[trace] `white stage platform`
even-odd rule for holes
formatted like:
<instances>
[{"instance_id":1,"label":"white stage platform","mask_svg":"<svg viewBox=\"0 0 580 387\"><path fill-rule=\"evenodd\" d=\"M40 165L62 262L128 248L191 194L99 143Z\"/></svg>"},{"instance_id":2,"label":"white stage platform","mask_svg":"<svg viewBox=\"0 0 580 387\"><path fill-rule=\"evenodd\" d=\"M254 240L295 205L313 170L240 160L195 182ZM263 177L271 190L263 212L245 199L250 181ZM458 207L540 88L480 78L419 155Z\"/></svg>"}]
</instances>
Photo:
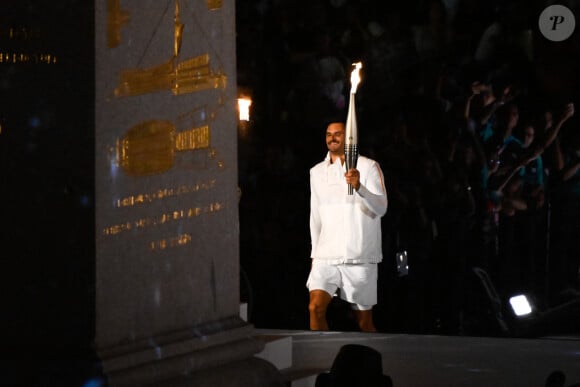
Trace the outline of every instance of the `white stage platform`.
<instances>
[{"instance_id":1,"label":"white stage platform","mask_svg":"<svg viewBox=\"0 0 580 387\"><path fill-rule=\"evenodd\" d=\"M337 353L342 345L353 343L369 346L379 351L382 355L384 373L390 376L395 387L460 387L517 387L544 386L547 377L553 370L562 370L567 377L565 387L580 382L580 337L568 336L533 338L498 338L419 335L351 332L329 332L266 330L256 329L257 336L266 340L266 349L258 355L269 360L279 368L288 387L313 387L318 373L329 370Z\"/></svg>"}]
</instances>

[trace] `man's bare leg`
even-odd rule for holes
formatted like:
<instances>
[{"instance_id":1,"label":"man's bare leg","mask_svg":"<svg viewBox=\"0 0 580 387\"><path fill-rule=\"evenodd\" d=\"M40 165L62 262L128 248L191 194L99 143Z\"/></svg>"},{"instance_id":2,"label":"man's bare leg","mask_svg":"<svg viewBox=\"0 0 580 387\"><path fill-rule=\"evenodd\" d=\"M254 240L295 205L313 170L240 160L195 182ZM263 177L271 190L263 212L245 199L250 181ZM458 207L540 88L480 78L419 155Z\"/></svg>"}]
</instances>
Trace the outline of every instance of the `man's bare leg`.
<instances>
[{"instance_id":1,"label":"man's bare leg","mask_svg":"<svg viewBox=\"0 0 580 387\"><path fill-rule=\"evenodd\" d=\"M329 330L328 324L326 318L326 313L328 306L332 299L332 296L324 290L312 290L309 294L309 307L308 305L309 312L310 330Z\"/></svg>"},{"instance_id":2,"label":"man's bare leg","mask_svg":"<svg viewBox=\"0 0 580 387\"><path fill-rule=\"evenodd\" d=\"M377 332L376 328L374 325L373 319L372 310L353 310L356 321L361 331L366 332Z\"/></svg>"}]
</instances>

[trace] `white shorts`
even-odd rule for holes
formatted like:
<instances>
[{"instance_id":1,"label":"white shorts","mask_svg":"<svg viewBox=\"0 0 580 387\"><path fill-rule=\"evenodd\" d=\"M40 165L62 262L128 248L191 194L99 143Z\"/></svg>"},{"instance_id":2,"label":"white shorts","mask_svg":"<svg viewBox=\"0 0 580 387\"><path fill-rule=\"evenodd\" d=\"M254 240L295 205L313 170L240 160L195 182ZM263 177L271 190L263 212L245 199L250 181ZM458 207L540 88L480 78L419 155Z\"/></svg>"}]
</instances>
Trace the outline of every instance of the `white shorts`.
<instances>
[{"instance_id":1,"label":"white shorts","mask_svg":"<svg viewBox=\"0 0 580 387\"><path fill-rule=\"evenodd\" d=\"M316 290L324 290L332 296L339 290L339 294L340 298L352 304L352 308L356 310L370 310L377 302L377 290L378 268L377 263L357 264L345 264L333 265L313 260L311 270L307 280L306 285L309 291Z\"/></svg>"}]
</instances>

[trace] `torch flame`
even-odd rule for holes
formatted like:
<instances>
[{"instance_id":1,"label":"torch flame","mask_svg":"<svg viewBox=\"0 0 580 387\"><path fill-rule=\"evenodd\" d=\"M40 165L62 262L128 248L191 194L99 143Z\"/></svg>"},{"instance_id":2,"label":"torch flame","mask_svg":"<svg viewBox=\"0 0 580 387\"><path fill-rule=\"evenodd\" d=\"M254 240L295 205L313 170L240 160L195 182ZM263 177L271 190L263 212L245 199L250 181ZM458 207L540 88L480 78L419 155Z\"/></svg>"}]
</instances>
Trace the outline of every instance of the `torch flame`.
<instances>
[{"instance_id":1,"label":"torch flame","mask_svg":"<svg viewBox=\"0 0 580 387\"><path fill-rule=\"evenodd\" d=\"M351 73L351 78L350 76L351 84L351 89L350 93L355 95L357 87L360 82L360 76L359 72L362 67L362 62L358 62L353 64L355 67Z\"/></svg>"}]
</instances>

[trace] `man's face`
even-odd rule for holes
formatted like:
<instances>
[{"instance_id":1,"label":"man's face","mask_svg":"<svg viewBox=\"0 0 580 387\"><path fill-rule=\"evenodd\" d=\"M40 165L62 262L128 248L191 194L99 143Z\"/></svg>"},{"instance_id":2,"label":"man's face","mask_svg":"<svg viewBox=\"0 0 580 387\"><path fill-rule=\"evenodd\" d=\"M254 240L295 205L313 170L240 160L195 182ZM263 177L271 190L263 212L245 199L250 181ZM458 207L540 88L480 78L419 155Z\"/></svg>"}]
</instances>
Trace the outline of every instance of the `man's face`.
<instances>
[{"instance_id":1,"label":"man's face","mask_svg":"<svg viewBox=\"0 0 580 387\"><path fill-rule=\"evenodd\" d=\"M344 124L340 123L332 123L327 127L326 134L326 142L328 149L331 153L338 154L344 153L345 129Z\"/></svg>"}]
</instances>

